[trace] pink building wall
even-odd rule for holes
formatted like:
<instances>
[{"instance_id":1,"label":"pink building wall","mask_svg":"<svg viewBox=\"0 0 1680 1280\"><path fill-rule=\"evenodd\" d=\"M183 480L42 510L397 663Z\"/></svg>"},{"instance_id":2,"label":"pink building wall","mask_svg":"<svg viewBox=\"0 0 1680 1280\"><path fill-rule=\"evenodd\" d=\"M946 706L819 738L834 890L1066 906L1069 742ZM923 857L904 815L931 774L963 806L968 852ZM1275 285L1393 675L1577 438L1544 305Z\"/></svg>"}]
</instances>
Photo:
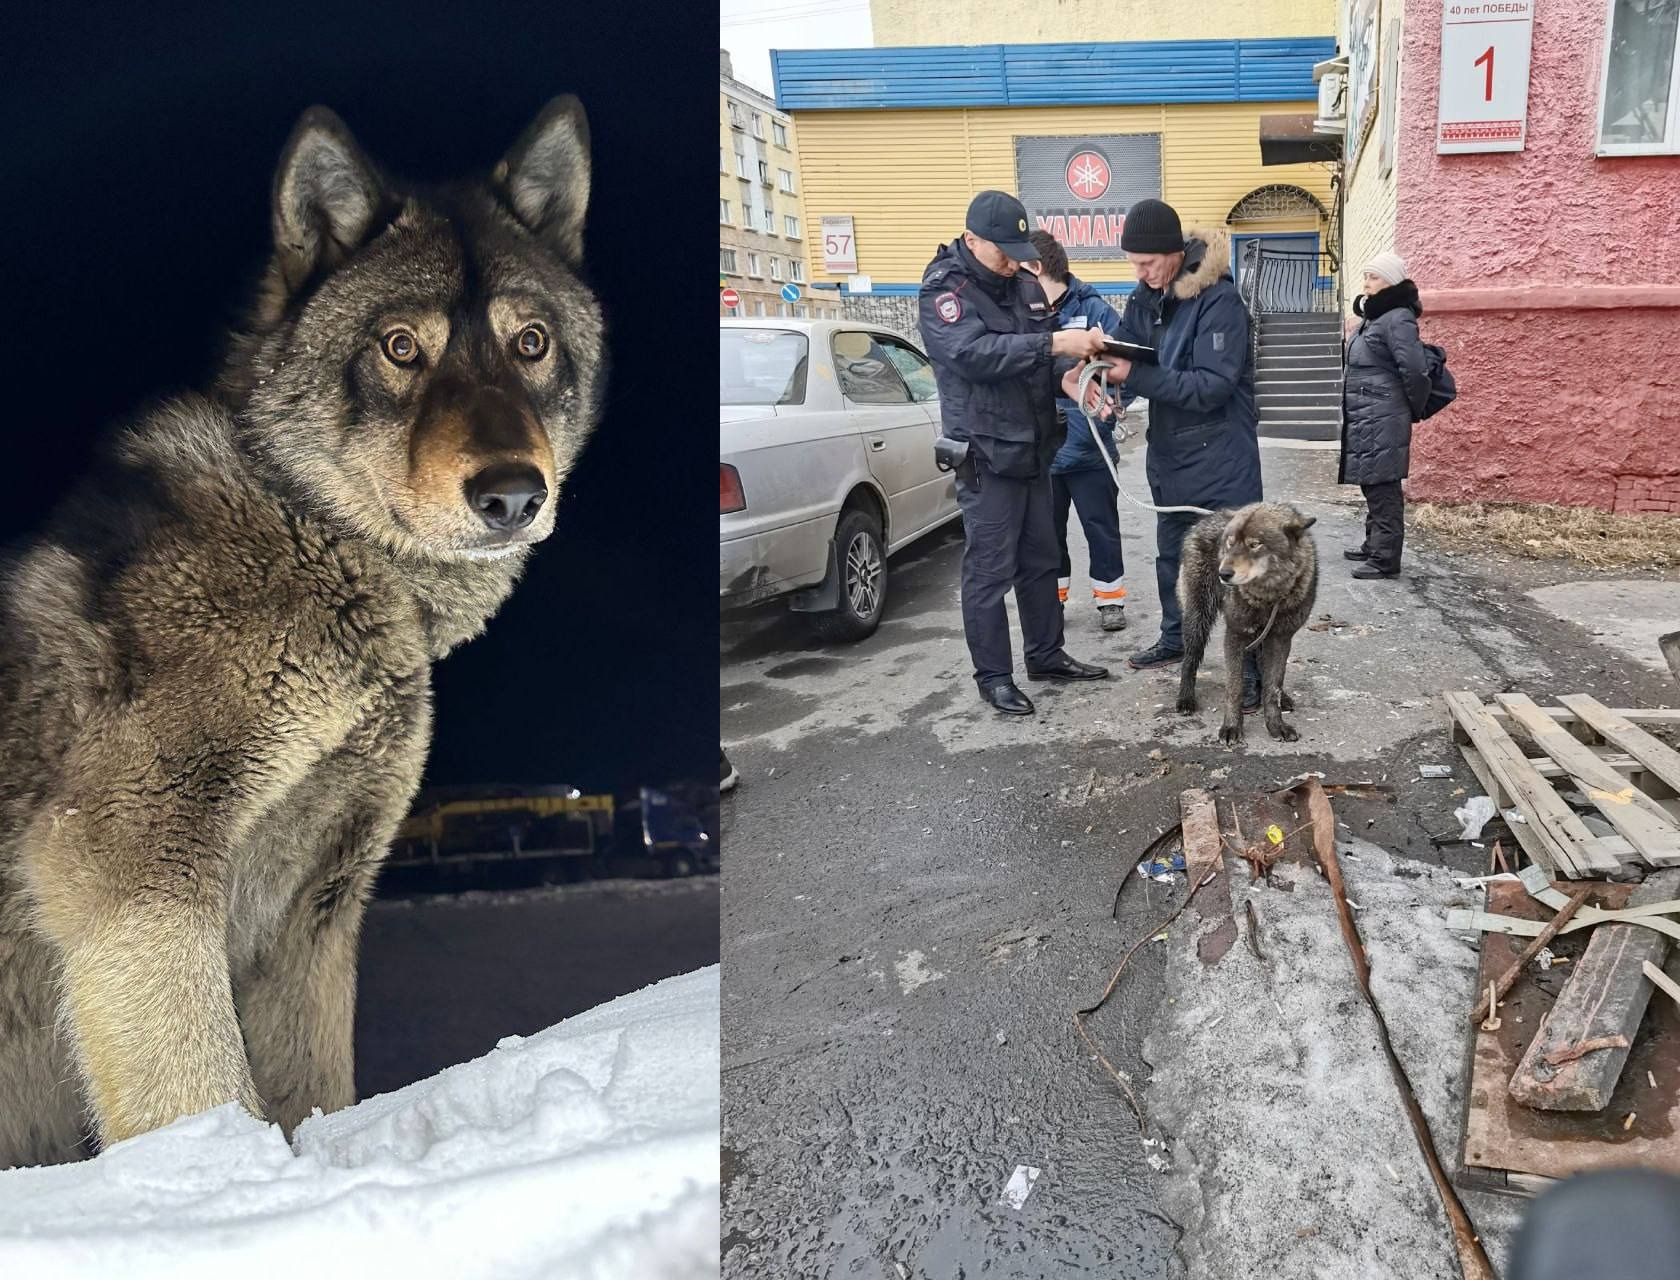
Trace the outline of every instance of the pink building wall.
<instances>
[{"instance_id":1,"label":"pink building wall","mask_svg":"<svg viewBox=\"0 0 1680 1280\"><path fill-rule=\"evenodd\" d=\"M1534 25L1526 150L1514 153L1440 156L1434 152L1442 11L1441 0L1408 0L1405 16L1398 128L1396 241L1424 296L1423 336L1445 347L1461 393L1456 404L1414 429L1409 493L1420 500L1549 502L1624 510L1680 510L1680 156L1599 158L1595 153L1598 90L1606 19L1605 0L1538 0Z\"/></svg>"}]
</instances>

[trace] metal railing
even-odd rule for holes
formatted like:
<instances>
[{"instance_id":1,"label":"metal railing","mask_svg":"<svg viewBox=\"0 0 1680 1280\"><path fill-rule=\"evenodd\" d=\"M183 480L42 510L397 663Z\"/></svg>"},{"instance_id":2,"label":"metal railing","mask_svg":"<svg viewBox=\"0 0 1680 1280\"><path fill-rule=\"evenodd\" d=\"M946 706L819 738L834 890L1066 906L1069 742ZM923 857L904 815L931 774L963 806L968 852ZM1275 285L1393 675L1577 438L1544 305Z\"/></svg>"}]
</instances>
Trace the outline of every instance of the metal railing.
<instances>
[{"instance_id":1,"label":"metal railing","mask_svg":"<svg viewBox=\"0 0 1680 1280\"><path fill-rule=\"evenodd\" d=\"M1340 292L1335 257L1327 252L1307 252L1266 248L1261 241L1245 242L1239 269L1239 286L1252 314L1319 312L1337 314L1340 310Z\"/></svg>"},{"instance_id":2,"label":"metal railing","mask_svg":"<svg viewBox=\"0 0 1680 1280\"><path fill-rule=\"evenodd\" d=\"M1254 357L1258 363L1262 315L1316 313L1339 315L1343 306L1337 256L1327 251L1313 252L1267 248L1262 240L1252 239L1242 245L1237 270L1237 287L1251 318L1251 344Z\"/></svg>"}]
</instances>

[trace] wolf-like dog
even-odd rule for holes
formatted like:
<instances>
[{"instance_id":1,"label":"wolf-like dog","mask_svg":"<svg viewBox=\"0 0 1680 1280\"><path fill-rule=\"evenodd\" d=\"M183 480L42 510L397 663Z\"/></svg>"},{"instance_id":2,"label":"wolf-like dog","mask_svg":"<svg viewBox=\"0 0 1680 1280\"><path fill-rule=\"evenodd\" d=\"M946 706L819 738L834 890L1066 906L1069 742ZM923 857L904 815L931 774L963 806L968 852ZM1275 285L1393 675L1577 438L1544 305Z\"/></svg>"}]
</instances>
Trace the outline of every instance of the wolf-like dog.
<instances>
[{"instance_id":1,"label":"wolf-like dog","mask_svg":"<svg viewBox=\"0 0 1680 1280\"><path fill-rule=\"evenodd\" d=\"M1283 710L1294 709L1282 686L1293 637L1312 614L1318 580L1316 544L1308 531L1317 520L1287 505L1255 503L1233 511L1223 511L1199 520L1185 536L1177 589L1183 617L1184 652L1177 711L1190 714L1198 709L1195 687L1198 669L1215 622L1224 615L1226 692L1220 739L1229 745L1243 739L1241 669L1245 653L1257 645L1262 708L1270 736L1293 742L1299 733L1283 720Z\"/></svg>"},{"instance_id":2,"label":"wolf-like dog","mask_svg":"<svg viewBox=\"0 0 1680 1280\"><path fill-rule=\"evenodd\" d=\"M287 141L272 189L273 254L245 329L233 337L213 391L166 401L115 436L95 473L5 565L0 595L0 1144L0 1166L57 1162L230 1100L291 1130L312 1111L353 1103L352 1034L358 930L372 882L420 780L430 729L430 664L479 632L510 592L532 546L551 533L557 496L595 423L603 361L602 314L581 276L589 172L588 129L576 98L552 101L486 178L433 189L403 183L380 171L330 110L310 108Z\"/></svg>"}]
</instances>

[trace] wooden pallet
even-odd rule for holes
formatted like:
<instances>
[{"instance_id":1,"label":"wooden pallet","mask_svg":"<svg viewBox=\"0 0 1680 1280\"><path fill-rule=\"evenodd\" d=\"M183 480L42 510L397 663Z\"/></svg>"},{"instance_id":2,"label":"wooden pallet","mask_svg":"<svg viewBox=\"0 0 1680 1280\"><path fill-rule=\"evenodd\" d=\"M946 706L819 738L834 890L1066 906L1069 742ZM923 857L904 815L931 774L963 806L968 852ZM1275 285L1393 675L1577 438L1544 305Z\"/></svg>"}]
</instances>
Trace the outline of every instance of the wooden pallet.
<instances>
[{"instance_id":1,"label":"wooden pallet","mask_svg":"<svg viewBox=\"0 0 1680 1280\"><path fill-rule=\"evenodd\" d=\"M1541 707L1522 694L1502 693L1488 706L1472 693L1445 694L1456 744L1500 812L1515 808L1524 820L1509 825L1527 856L1555 877L1580 878L1603 877L1634 861L1657 867L1680 866L1680 753L1651 734L1643 725L1680 725L1680 709L1610 709L1585 694L1562 697L1561 706ZM1558 786L1579 790L1611 825L1615 835L1596 835L1559 793Z\"/></svg>"}]
</instances>

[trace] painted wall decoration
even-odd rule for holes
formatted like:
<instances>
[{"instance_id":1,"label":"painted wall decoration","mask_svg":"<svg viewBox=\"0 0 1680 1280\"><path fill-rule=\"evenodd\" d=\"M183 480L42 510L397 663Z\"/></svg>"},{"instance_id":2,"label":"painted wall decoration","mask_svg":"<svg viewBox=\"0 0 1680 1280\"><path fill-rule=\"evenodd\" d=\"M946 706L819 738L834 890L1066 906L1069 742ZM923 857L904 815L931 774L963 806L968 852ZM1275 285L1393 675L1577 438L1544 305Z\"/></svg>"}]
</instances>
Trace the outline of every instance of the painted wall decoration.
<instances>
[{"instance_id":1,"label":"painted wall decoration","mask_svg":"<svg viewBox=\"0 0 1680 1280\"><path fill-rule=\"evenodd\" d=\"M1385 179L1392 173L1395 153L1395 133L1399 92L1401 25L1399 17L1390 18L1383 45L1382 70L1378 91L1379 95L1379 176Z\"/></svg>"},{"instance_id":2,"label":"painted wall decoration","mask_svg":"<svg viewBox=\"0 0 1680 1280\"><path fill-rule=\"evenodd\" d=\"M1349 28L1349 97L1345 145L1347 172L1355 172L1359 154L1376 114L1376 98L1379 63L1378 0L1355 0Z\"/></svg>"}]
</instances>

